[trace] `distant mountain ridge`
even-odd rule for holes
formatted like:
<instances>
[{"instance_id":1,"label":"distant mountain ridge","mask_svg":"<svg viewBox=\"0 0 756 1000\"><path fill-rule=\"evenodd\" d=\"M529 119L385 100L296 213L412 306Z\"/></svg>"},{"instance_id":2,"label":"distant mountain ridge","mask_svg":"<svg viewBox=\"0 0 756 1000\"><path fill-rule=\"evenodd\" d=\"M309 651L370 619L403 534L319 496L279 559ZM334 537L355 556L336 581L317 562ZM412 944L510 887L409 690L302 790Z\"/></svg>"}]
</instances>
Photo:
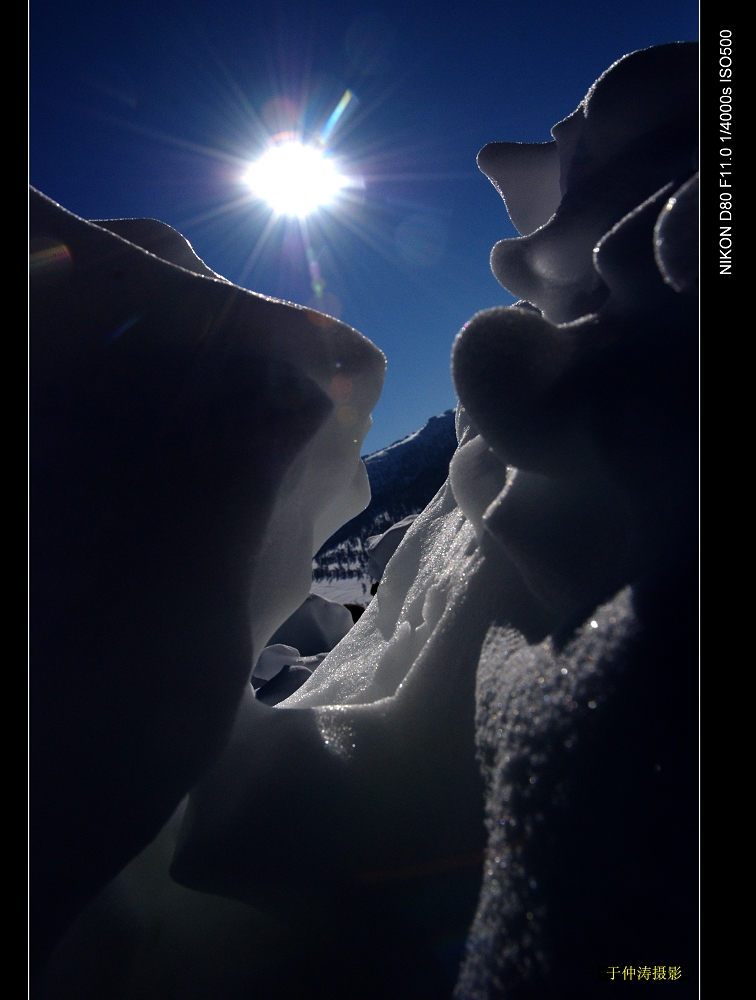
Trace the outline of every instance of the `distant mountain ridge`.
<instances>
[{"instance_id":1,"label":"distant mountain ridge","mask_svg":"<svg viewBox=\"0 0 756 1000\"><path fill-rule=\"evenodd\" d=\"M367 538L380 533L405 517L423 510L446 480L450 461L456 448L455 413L453 409L433 417L418 431L364 458L373 497L367 508L337 531L327 540L313 559L313 580L344 579L354 576L366 577L368 557L364 544Z\"/></svg>"}]
</instances>

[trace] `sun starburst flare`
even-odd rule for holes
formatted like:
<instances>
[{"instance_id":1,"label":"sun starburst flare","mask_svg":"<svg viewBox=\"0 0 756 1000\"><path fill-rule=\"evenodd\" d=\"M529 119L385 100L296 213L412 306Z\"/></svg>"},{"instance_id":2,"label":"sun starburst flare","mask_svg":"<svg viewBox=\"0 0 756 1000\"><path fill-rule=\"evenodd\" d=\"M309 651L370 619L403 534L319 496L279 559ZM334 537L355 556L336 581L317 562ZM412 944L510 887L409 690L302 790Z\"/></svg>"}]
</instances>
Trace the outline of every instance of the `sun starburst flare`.
<instances>
[{"instance_id":1,"label":"sun starburst flare","mask_svg":"<svg viewBox=\"0 0 756 1000\"><path fill-rule=\"evenodd\" d=\"M303 218L318 208L331 204L342 189L348 185L348 179L339 172L333 159L324 151L312 145L304 145L298 141L290 140L269 146L259 159L247 169L244 179L254 195L264 200L279 214Z\"/></svg>"}]
</instances>

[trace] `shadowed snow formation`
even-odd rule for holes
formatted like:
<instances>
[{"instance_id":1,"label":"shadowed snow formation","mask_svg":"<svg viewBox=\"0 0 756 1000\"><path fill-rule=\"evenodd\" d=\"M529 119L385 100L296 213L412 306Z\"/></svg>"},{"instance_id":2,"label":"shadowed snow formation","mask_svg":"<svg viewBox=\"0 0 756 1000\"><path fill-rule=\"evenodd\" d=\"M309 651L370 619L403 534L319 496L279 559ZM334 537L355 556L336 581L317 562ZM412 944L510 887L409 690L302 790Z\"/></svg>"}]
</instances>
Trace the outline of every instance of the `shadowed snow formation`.
<instances>
[{"instance_id":1,"label":"shadowed snow formation","mask_svg":"<svg viewBox=\"0 0 756 1000\"><path fill-rule=\"evenodd\" d=\"M85 902L151 841L225 742L257 652L309 592L311 556L333 530L368 504L369 490L359 451L383 380L384 356L357 332L318 313L255 295L213 276L178 233L153 220L83 221L32 189L30 196L31 248L31 871L33 960L39 960Z\"/></svg>"},{"instance_id":2,"label":"shadowed snow formation","mask_svg":"<svg viewBox=\"0 0 756 1000\"><path fill-rule=\"evenodd\" d=\"M513 293L538 306L549 320L562 324L595 310L605 301L607 290L592 264L593 247L612 226L669 181L679 187L697 170L697 49L691 42L644 49L618 61L596 82L575 112L552 128L553 144L492 143L479 153L479 165L511 205L510 215L522 238L501 241L492 250L491 265L496 278ZM537 186L531 189L524 181L532 161L537 167ZM508 185L501 182L500 175L511 177Z\"/></svg>"},{"instance_id":3,"label":"shadowed snow formation","mask_svg":"<svg viewBox=\"0 0 756 1000\"><path fill-rule=\"evenodd\" d=\"M653 968L652 955L674 955L675 964L697 969L697 581L696 534L697 432L697 199L697 46L680 43L635 53L609 68L576 112L553 130L560 161L562 199L551 218L529 236L496 244L491 263L499 282L539 307L544 315L515 309L490 310L473 318L454 343L453 371L460 402L490 448L489 463L511 467L511 479L482 515L482 524L540 601L561 614L563 624L543 644L526 643L503 622L491 626L476 676L476 742L486 784L487 847L483 886L455 994L456 1000L589 997L603 995L595 970L621 953ZM697 982L677 982L681 995L697 996ZM493 157L484 150L479 161L487 174Z\"/></svg>"},{"instance_id":4,"label":"shadowed snow formation","mask_svg":"<svg viewBox=\"0 0 756 1000\"><path fill-rule=\"evenodd\" d=\"M693 978L675 984L678 996L695 996L696 965L697 303L695 293L695 190L697 47L683 43L632 53L606 71L574 114L554 128L555 146L485 147L479 162L508 203L523 237L496 245L491 263L500 282L525 300L522 306L480 312L460 332L453 349L452 372L460 403L449 480L411 524L384 572L375 600L297 692L271 709L255 699L247 684L227 746L192 789L178 835L171 824L89 912L128 944L120 972L109 971L121 997L191 996L194 982L210 983L205 995L232 1000L254 994L267 1000L585 1000L605 994L599 966L662 962L692 970ZM181 900L182 914L208 899L208 918L182 921L177 904L152 904L151 938L144 925L129 938L108 894L120 888L135 914L146 909L134 889L151 863L165 900ZM58 951L58 988L47 995L77 995L72 989L98 936L82 927ZM246 949L213 970L212 952L244 925ZM203 941L211 957L202 958L192 941Z\"/></svg>"}]
</instances>

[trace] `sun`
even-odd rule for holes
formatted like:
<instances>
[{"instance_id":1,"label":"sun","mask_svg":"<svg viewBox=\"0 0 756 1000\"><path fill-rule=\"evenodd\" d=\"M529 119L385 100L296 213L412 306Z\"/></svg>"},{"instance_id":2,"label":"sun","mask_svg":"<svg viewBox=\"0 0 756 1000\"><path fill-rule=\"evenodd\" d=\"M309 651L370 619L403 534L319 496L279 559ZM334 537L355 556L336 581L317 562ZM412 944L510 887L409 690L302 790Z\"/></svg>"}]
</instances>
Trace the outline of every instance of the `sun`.
<instances>
[{"instance_id":1,"label":"sun","mask_svg":"<svg viewBox=\"0 0 756 1000\"><path fill-rule=\"evenodd\" d=\"M347 178L340 174L333 160L326 152L312 145L305 145L297 141L291 140L269 146L259 159L248 167L243 179L255 196L264 200L280 215L305 217L317 209L332 203L347 183Z\"/></svg>"}]
</instances>

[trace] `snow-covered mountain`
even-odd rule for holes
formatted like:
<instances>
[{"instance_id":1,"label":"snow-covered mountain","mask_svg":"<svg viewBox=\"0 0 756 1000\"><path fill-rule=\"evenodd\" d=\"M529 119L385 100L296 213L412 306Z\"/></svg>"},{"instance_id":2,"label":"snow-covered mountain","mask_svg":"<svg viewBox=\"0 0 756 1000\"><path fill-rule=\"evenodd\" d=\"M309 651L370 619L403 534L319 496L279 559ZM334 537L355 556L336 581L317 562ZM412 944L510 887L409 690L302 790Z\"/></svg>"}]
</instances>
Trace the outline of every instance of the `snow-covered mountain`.
<instances>
[{"instance_id":1,"label":"snow-covered mountain","mask_svg":"<svg viewBox=\"0 0 756 1000\"><path fill-rule=\"evenodd\" d=\"M364 458L371 487L372 500L365 510L346 524L327 540L313 559L313 591L335 599L364 601L365 594L369 598L368 555L365 546L368 537L381 533L404 517L422 511L446 479L450 460L456 447L454 410L449 410L440 415L432 417L420 430Z\"/></svg>"}]
</instances>

